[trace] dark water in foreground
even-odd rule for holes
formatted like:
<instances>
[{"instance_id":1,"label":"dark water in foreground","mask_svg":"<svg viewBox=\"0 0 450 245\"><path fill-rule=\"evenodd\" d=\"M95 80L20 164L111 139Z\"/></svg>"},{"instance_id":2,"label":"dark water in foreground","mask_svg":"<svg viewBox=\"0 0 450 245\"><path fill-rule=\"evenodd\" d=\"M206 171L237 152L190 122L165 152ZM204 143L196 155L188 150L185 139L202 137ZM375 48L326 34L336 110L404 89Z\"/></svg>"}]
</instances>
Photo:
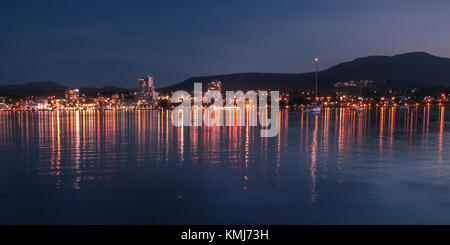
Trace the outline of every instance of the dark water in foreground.
<instances>
[{"instance_id":1,"label":"dark water in foreground","mask_svg":"<svg viewBox=\"0 0 450 245\"><path fill-rule=\"evenodd\" d=\"M166 111L47 112L0 112L0 224L443 224L450 224L450 179L449 108L422 108L405 110L373 108L360 113L343 109L330 109L317 115L293 111L281 113L279 136L271 138L261 138L258 127L172 127L170 121L170 114Z\"/></svg>"}]
</instances>

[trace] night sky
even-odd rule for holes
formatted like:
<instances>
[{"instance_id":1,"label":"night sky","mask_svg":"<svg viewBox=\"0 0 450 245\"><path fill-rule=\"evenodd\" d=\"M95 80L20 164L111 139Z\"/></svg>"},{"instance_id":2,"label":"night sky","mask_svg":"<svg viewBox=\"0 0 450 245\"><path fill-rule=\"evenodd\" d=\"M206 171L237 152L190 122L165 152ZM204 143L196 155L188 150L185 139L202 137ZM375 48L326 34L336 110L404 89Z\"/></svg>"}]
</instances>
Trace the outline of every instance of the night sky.
<instances>
[{"instance_id":1,"label":"night sky","mask_svg":"<svg viewBox=\"0 0 450 245\"><path fill-rule=\"evenodd\" d=\"M0 5L0 84L9 84L48 80L57 81L69 86L101 86L109 84L124 87L136 87L138 76L148 74L155 76L157 88L177 83L191 76L244 72L276 72L297 73L311 71L313 67L313 57L320 56L320 68L326 68L341 62L368 55L390 55L414 51L424 51L440 56L450 57L450 1L399 1L385 0L369 1L285 1L277 0L267 1L195 0L173 1L63 1L9 1L1 0Z\"/></svg>"}]
</instances>

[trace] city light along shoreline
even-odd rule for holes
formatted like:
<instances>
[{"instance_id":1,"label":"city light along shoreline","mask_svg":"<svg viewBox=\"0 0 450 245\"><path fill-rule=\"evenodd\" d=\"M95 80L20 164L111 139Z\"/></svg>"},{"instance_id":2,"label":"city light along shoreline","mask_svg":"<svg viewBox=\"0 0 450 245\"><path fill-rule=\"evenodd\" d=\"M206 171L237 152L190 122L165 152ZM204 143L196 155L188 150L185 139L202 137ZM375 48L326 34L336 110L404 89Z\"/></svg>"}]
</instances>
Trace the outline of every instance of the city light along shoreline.
<instances>
[{"instance_id":1,"label":"city light along shoreline","mask_svg":"<svg viewBox=\"0 0 450 245\"><path fill-rule=\"evenodd\" d=\"M165 92L156 92L154 78L150 76L145 76L138 79L139 90L122 93L103 94L99 93L95 96L90 96L77 89L66 89L64 97L50 96L44 96L40 97L32 96L25 97L11 96L0 96L0 111L22 111L26 110L35 111L63 111L86 110L143 110L166 109L174 109L178 104L170 102L171 97L175 91ZM328 107L348 108L353 109L359 108L382 107L397 107L401 109L407 109L411 107L429 106L445 106L449 105L450 92L446 91L442 92L437 91L427 94L423 93L418 89L411 89L406 93L390 89L385 91L365 95L339 91L332 93L315 95L315 91L307 90L302 90L287 92L280 92L279 105L281 109L292 109L303 110L313 104L323 108ZM222 83L219 79L208 82L206 88L203 93L210 91L217 91L224 95L226 94L222 90ZM233 109L233 106L226 105L224 100L224 109ZM359 83L352 81L346 83L354 85ZM205 104L202 108L206 109L209 104ZM343 82L336 83L341 86ZM255 90L257 95L260 90ZM193 97L192 90L190 95Z\"/></svg>"}]
</instances>

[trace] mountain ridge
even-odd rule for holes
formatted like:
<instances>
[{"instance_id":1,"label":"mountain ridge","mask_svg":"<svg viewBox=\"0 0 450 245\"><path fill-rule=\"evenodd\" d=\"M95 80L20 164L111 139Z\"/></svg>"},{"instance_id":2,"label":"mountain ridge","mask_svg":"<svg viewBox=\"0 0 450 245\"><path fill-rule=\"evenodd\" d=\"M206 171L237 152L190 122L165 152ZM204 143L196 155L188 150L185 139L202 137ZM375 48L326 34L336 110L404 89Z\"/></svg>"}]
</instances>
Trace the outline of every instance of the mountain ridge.
<instances>
[{"instance_id":1,"label":"mountain ridge","mask_svg":"<svg viewBox=\"0 0 450 245\"><path fill-rule=\"evenodd\" d=\"M350 61L340 63L327 69L318 71L319 89L324 90L332 90L336 82L348 80L373 80L381 82L389 81L393 83L420 87L441 85L446 86L450 86L450 58L440 57L432 55L428 53L419 51L400 54L391 56L377 55L358 58ZM254 89L252 90L263 89L295 90L304 89L310 89L314 88L315 72L307 72L305 73L239 73L204 76L191 77L180 83L159 89L160 91L181 90L192 90L193 86L193 82L202 82L205 87L207 82L213 80L222 80L224 90Z\"/></svg>"},{"instance_id":2,"label":"mountain ridge","mask_svg":"<svg viewBox=\"0 0 450 245\"><path fill-rule=\"evenodd\" d=\"M358 58L350 61L343 62L324 70L318 71L318 85L320 92L328 92L336 90L334 86L337 82L348 81L371 80L375 81L382 86L411 87L450 86L450 58L436 56L425 52L417 51L390 56L382 55L376 55ZM254 72L237 73L190 77L177 84L157 89L157 91L164 92L183 90L189 91L193 90L193 83L202 82L205 89L209 81L216 80L221 80L223 90L271 90L290 91L310 89L314 88L315 72L297 73L276 73ZM52 95L63 96L65 91L68 87L52 81L45 81L41 82L32 82L24 84L17 84L0 86L0 96L47 96ZM79 90L89 95L95 95L99 93L121 93L135 91L135 89L128 89L107 85L100 88L84 87Z\"/></svg>"},{"instance_id":3,"label":"mountain ridge","mask_svg":"<svg viewBox=\"0 0 450 245\"><path fill-rule=\"evenodd\" d=\"M56 96L63 97L67 89L72 88L63 85L57 82L51 81L35 81L22 84L13 84L0 86L0 96L34 96L38 97L45 96ZM125 93L133 90L131 89L120 88L115 86L110 85L106 85L100 88L92 87L83 87L79 88L80 92L89 95L93 96L99 93L106 94L121 93Z\"/></svg>"}]
</instances>

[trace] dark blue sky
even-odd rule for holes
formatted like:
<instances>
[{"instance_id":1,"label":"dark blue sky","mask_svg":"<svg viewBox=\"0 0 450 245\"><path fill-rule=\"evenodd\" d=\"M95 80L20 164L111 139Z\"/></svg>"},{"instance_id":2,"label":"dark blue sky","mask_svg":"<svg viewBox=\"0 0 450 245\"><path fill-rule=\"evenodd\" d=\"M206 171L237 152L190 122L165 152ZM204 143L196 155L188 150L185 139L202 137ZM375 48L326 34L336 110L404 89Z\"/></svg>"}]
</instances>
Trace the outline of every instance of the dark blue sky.
<instances>
[{"instance_id":1,"label":"dark blue sky","mask_svg":"<svg viewBox=\"0 0 450 245\"><path fill-rule=\"evenodd\" d=\"M135 87L138 75L151 74L155 76L157 87L178 83L191 76L243 72L276 72L299 73L313 70L313 56L320 56L320 67L324 68L359 57L378 54L389 55L414 51L425 51L440 56L450 57L450 1L394 1L390 0L362 1L358 0L306 1L259 0L255 1L210 0L200 1L193 0L175 1L64 1L2 1L0 9L0 84L19 83L44 80L54 80L70 86L99 86L110 84L125 87Z\"/></svg>"}]
</instances>

